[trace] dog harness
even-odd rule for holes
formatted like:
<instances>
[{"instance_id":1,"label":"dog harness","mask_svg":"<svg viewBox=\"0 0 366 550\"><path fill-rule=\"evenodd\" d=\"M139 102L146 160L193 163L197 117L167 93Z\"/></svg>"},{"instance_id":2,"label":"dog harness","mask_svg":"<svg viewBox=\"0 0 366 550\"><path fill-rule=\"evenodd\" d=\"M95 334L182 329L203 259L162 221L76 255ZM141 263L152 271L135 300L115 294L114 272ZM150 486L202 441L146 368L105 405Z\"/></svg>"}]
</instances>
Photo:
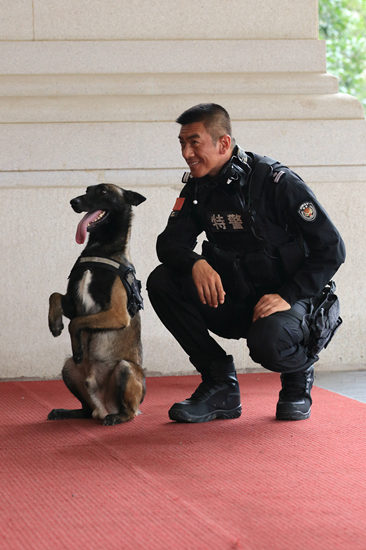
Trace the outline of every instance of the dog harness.
<instances>
[{"instance_id":1,"label":"dog harness","mask_svg":"<svg viewBox=\"0 0 366 550\"><path fill-rule=\"evenodd\" d=\"M90 256L92 257L80 256L74 265L70 273L69 278L75 271L80 270L85 271L86 269L96 267L96 263L100 267L113 272L120 277L127 294L127 309L130 316L132 317L141 309L143 309L143 299L141 295L141 282L136 277L136 273L133 265L126 260L120 263L109 258Z\"/></svg>"}]
</instances>

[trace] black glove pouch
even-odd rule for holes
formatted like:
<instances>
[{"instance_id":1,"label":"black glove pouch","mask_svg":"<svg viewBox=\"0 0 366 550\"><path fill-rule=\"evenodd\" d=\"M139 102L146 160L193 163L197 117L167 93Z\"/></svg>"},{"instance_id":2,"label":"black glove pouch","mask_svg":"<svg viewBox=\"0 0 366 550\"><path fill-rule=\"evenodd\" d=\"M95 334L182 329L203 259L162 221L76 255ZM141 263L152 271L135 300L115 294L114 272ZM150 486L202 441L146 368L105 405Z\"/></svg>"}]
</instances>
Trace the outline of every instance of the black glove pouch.
<instances>
[{"instance_id":1,"label":"black glove pouch","mask_svg":"<svg viewBox=\"0 0 366 550\"><path fill-rule=\"evenodd\" d=\"M321 296L317 299L313 305L311 313L305 316L305 321L309 329L308 351L310 355L317 355L322 349L327 347L339 327L342 323L342 319L339 315L340 311L340 307L338 298L334 292L336 288L335 284L332 280L323 290Z\"/></svg>"}]
</instances>

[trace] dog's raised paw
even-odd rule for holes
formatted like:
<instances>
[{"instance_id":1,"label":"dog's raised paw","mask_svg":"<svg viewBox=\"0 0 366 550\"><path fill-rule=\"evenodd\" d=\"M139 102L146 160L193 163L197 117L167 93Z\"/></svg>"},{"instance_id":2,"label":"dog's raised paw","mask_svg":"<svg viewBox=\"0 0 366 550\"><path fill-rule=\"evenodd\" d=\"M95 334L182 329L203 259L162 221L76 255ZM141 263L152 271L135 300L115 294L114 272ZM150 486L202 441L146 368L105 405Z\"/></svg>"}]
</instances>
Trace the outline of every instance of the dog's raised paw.
<instances>
[{"instance_id":1,"label":"dog's raised paw","mask_svg":"<svg viewBox=\"0 0 366 550\"><path fill-rule=\"evenodd\" d=\"M64 327L63 323L61 326L62 327L52 328L50 326L50 330L53 336L56 337L60 336Z\"/></svg>"},{"instance_id":2,"label":"dog's raised paw","mask_svg":"<svg viewBox=\"0 0 366 550\"><path fill-rule=\"evenodd\" d=\"M62 332L64 328L64 325L61 319L52 319L50 316L48 326L49 324L49 329L53 336L55 337L59 336Z\"/></svg>"}]
</instances>

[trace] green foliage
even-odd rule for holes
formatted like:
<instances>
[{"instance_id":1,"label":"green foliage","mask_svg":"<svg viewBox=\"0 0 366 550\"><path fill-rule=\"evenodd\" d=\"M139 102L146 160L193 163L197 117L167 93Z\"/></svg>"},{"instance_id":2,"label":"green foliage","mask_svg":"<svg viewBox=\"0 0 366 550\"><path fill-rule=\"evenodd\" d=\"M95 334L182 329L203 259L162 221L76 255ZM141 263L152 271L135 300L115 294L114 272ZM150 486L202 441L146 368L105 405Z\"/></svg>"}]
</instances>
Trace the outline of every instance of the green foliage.
<instances>
[{"instance_id":1,"label":"green foliage","mask_svg":"<svg viewBox=\"0 0 366 550\"><path fill-rule=\"evenodd\" d=\"M337 76L340 80L339 87L340 91L351 94L359 99L366 109L366 0L319 0L319 26L320 38L326 40L327 52L327 65L328 71Z\"/></svg>"}]
</instances>

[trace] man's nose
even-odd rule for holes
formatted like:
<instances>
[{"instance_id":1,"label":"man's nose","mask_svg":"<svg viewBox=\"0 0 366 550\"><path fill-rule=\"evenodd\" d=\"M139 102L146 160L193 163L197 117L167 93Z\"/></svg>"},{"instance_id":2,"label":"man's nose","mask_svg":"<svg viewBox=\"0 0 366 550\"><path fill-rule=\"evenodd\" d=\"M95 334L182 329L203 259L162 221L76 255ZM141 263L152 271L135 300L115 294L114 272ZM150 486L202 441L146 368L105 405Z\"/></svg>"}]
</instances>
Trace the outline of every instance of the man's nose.
<instances>
[{"instance_id":1,"label":"man's nose","mask_svg":"<svg viewBox=\"0 0 366 550\"><path fill-rule=\"evenodd\" d=\"M186 145L182 145L182 155L185 160L186 160L194 156L194 152L192 146L191 148L190 144L184 144Z\"/></svg>"}]
</instances>

